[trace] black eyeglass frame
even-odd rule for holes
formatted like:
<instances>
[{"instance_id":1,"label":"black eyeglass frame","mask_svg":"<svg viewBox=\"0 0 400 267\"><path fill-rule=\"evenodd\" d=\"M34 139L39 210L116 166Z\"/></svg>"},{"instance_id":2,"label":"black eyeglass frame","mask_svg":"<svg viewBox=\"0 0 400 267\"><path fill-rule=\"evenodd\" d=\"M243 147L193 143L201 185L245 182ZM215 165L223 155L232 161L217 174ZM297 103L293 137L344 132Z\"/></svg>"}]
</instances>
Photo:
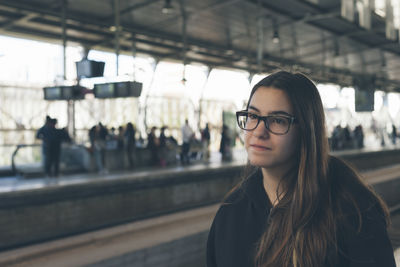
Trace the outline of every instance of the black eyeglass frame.
<instances>
[{"instance_id":1,"label":"black eyeglass frame","mask_svg":"<svg viewBox=\"0 0 400 267\"><path fill-rule=\"evenodd\" d=\"M296 122L296 118L294 116L286 115L281 114L277 115L260 116L256 114L250 112L246 110L241 110L243 111L237 111L236 113L237 123L240 129L247 131L251 131L255 130L258 126L261 120L264 122L264 125L267 130L271 133L277 135L284 135L288 133L290 129L292 124ZM283 133L276 133L270 130L267 120L267 119L271 117L281 117L289 119L289 125L287 131ZM250 114L257 117L257 122L254 128L250 129L245 129L241 127L239 121L239 117L244 115L249 117L249 113Z\"/></svg>"}]
</instances>

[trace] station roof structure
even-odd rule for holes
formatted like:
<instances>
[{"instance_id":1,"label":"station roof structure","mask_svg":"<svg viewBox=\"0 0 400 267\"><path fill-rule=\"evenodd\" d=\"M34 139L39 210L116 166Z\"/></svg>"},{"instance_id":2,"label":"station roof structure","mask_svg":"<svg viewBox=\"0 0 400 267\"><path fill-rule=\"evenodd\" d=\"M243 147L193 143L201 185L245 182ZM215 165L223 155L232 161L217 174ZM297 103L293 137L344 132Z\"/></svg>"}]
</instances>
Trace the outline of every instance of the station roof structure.
<instances>
[{"instance_id":1,"label":"station roof structure","mask_svg":"<svg viewBox=\"0 0 400 267\"><path fill-rule=\"evenodd\" d=\"M98 49L128 53L136 52L148 54L159 60L177 60L186 64L197 62L212 67L225 67L245 70L251 73L270 72L280 69L300 71L309 75L318 82L331 82L350 87L357 77L367 77L374 81L377 87L386 91L400 91L400 45L397 30L389 28L387 20L373 12L362 12L350 6L350 12L342 8L342 0L167 0L0 0L0 34L56 41L62 43L62 40L79 44L88 49Z\"/></svg>"}]
</instances>

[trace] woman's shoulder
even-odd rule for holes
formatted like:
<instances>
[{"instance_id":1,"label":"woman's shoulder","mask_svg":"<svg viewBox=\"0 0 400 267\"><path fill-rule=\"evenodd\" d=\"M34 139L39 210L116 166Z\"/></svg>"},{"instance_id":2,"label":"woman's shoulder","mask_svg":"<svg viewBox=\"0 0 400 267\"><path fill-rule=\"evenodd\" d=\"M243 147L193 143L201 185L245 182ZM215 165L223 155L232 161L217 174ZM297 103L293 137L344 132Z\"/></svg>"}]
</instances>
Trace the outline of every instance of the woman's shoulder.
<instances>
[{"instance_id":1,"label":"woman's shoulder","mask_svg":"<svg viewBox=\"0 0 400 267\"><path fill-rule=\"evenodd\" d=\"M368 209L361 212L360 222L354 216L350 216L353 220L346 224L339 228L338 237L341 257L352 266L379 266L395 266L393 255L393 249L386 230L387 226L384 215L383 215L378 206L373 206Z\"/></svg>"},{"instance_id":2,"label":"woman's shoulder","mask_svg":"<svg viewBox=\"0 0 400 267\"><path fill-rule=\"evenodd\" d=\"M331 155L329 162L329 166L328 171L329 181L332 193L337 197L341 197L346 199L350 198L355 201L361 205L366 204L367 207L369 207L371 203L378 199L372 187L367 184L363 179L360 173L354 168L350 165L344 161Z\"/></svg>"},{"instance_id":3,"label":"woman's shoulder","mask_svg":"<svg viewBox=\"0 0 400 267\"><path fill-rule=\"evenodd\" d=\"M247 201L247 198L245 190L245 185L246 181L242 181L234 187L230 192L228 192L222 201L220 205L220 210L223 210L230 209L234 208L242 203Z\"/></svg>"},{"instance_id":4,"label":"woman's shoulder","mask_svg":"<svg viewBox=\"0 0 400 267\"><path fill-rule=\"evenodd\" d=\"M341 212L345 218L352 218L351 221L360 220L376 220L385 221L387 210L386 206L382 199L377 195L372 187L364 182L360 174L353 168L345 162L335 157L331 156L329 164L329 173L331 184L331 192L336 204L336 208L340 209Z\"/></svg>"},{"instance_id":5,"label":"woman's shoulder","mask_svg":"<svg viewBox=\"0 0 400 267\"><path fill-rule=\"evenodd\" d=\"M226 227L230 227L237 222L240 218L241 214L245 213L247 199L244 193L240 187L235 188L230 192L228 194L220 204L213 221L214 226L217 232L221 232L221 229L225 229L226 232Z\"/></svg>"},{"instance_id":6,"label":"woman's shoulder","mask_svg":"<svg viewBox=\"0 0 400 267\"><path fill-rule=\"evenodd\" d=\"M222 201L217 215L222 214L230 213L232 216L232 213L240 213L249 207L250 203L255 202L254 204L258 204L257 194L259 196L259 192L260 188L259 188L262 184L260 181L261 179L258 173L254 172L245 178L241 181L229 192L227 194Z\"/></svg>"},{"instance_id":7,"label":"woman's shoulder","mask_svg":"<svg viewBox=\"0 0 400 267\"><path fill-rule=\"evenodd\" d=\"M332 203L334 204L334 213L336 218L338 239L339 243L341 257L352 266L379 266L393 266L393 255L391 246L386 229L389 221L387 207L381 198L374 192L373 188L366 184L358 172L343 161L339 159L332 157L329 163L329 173L331 184Z\"/></svg>"}]
</instances>

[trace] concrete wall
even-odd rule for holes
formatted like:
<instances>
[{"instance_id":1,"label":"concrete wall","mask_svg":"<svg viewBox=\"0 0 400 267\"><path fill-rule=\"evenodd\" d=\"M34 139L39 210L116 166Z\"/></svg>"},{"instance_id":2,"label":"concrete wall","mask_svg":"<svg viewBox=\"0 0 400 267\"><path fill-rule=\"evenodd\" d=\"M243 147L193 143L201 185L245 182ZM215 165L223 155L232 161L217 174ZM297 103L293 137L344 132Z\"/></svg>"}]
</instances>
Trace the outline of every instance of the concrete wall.
<instances>
[{"instance_id":1,"label":"concrete wall","mask_svg":"<svg viewBox=\"0 0 400 267\"><path fill-rule=\"evenodd\" d=\"M4 193L0 194L0 250L87 231L170 212L218 202L226 192L227 188L231 188L237 181L242 168L240 165L221 168L211 168L207 169L157 174L148 173L141 176L128 176L113 180L98 181L85 184L51 187L35 190Z\"/></svg>"},{"instance_id":2,"label":"concrete wall","mask_svg":"<svg viewBox=\"0 0 400 267\"><path fill-rule=\"evenodd\" d=\"M392 179L384 182L373 184L373 187L376 192L381 196L389 207L392 207L400 204L400 172L397 179Z\"/></svg>"},{"instance_id":3,"label":"concrete wall","mask_svg":"<svg viewBox=\"0 0 400 267\"><path fill-rule=\"evenodd\" d=\"M194 267L202 267L206 266L206 242L208 234L208 231L206 231L180 239L158 245L153 247L127 253L123 255L94 263L86 266L87 267L107 267L124 266L147 267Z\"/></svg>"},{"instance_id":4,"label":"concrete wall","mask_svg":"<svg viewBox=\"0 0 400 267\"><path fill-rule=\"evenodd\" d=\"M370 170L380 168L386 166L397 164L400 164L400 149L394 149L392 150L387 150L371 151L361 152L357 150L355 151L343 151L331 153L345 160L355 167L359 170Z\"/></svg>"}]
</instances>

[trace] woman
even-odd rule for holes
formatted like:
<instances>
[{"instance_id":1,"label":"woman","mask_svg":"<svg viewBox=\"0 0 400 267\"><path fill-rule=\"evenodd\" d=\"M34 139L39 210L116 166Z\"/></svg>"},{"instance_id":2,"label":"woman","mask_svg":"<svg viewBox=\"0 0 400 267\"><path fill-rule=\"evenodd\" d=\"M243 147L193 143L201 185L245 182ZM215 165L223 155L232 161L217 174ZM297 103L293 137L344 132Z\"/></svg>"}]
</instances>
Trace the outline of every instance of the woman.
<instances>
[{"instance_id":1,"label":"woman","mask_svg":"<svg viewBox=\"0 0 400 267\"><path fill-rule=\"evenodd\" d=\"M337 266L365 267L369 266L382 267L395 267L393 252L386 230L388 222L388 211L381 199L367 186L362 182L358 174L342 161L329 155L322 102L315 86L308 78L301 74L293 74L281 71L266 77L253 87L246 110L237 112L238 125L245 132L245 147L247 151L250 168L249 175L229 193L217 213L210 231L207 246L207 267L263 267L272 266L282 267L289 266L304 267Z\"/></svg>"}]
</instances>

